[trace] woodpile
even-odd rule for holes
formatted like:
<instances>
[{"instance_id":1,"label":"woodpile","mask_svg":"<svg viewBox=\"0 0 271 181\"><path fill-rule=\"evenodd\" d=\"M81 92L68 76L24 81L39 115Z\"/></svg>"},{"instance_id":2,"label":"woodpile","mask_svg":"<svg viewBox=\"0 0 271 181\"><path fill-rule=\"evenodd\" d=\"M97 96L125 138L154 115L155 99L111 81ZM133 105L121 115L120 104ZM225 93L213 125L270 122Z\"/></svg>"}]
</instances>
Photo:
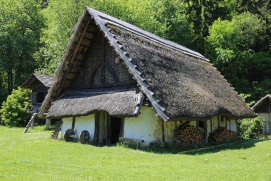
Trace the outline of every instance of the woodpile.
<instances>
[{"instance_id":1,"label":"woodpile","mask_svg":"<svg viewBox=\"0 0 271 181\"><path fill-rule=\"evenodd\" d=\"M218 127L217 130L209 135L208 140L209 143L216 142L216 143L228 141L235 140L239 138L236 132L228 130L227 128L223 127Z\"/></svg>"},{"instance_id":2,"label":"woodpile","mask_svg":"<svg viewBox=\"0 0 271 181\"><path fill-rule=\"evenodd\" d=\"M204 138L204 129L199 127L195 128L194 126L190 125L185 125L187 126L177 128L174 133L174 137L176 141L180 141L180 143L185 144L198 144L203 142Z\"/></svg>"}]
</instances>

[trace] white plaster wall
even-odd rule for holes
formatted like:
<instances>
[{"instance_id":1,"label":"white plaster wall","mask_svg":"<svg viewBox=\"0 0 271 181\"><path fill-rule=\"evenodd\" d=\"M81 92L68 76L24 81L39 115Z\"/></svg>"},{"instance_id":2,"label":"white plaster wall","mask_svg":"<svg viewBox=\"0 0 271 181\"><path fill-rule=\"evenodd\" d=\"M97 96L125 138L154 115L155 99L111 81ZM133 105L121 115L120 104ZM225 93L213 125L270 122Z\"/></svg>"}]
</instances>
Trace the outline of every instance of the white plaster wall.
<instances>
[{"instance_id":1,"label":"white plaster wall","mask_svg":"<svg viewBox=\"0 0 271 181\"><path fill-rule=\"evenodd\" d=\"M92 140L94 136L95 124L95 116L94 114L90 114L92 115L77 117L75 119L75 126L74 130L75 130L77 136L79 137L81 131L85 130L89 131L91 137L91 141ZM72 117L68 117L70 118L63 118L63 124L61 130L61 138L65 137L64 136L65 131L72 128Z\"/></svg>"},{"instance_id":2,"label":"white plaster wall","mask_svg":"<svg viewBox=\"0 0 271 181\"><path fill-rule=\"evenodd\" d=\"M61 129L61 138L63 139L64 138L64 134L67 129L71 129L72 127L72 118L70 117L68 118L64 118L62 119L63 123Z\"/></svg>"},{"instance_id":3,"label":"white plaster wall","mask_svg":"<svg viewBox=\"0 0 271 181\"><path fill-rule=\"evenodd\" d=\"M236 120L229 120L230 124L228 129L232 131L237 132L237 127Z\"/></svg>"},{"instance_id":4,"label":"white plaster wall","mask_svg":"<svg viewBox=\"0 0 271 181\"><path fill-rule=\"evenodd\" d=\"M94 136L95 124L95 114L93 114L86 116L76 117L75 126L75 131L77 136L79 137L79 136L81 132L81 131L86 130L90 133L91 140L93 140Z\"/></svg>"},{"instance_id":5,"label":"white plaster wall","mask_svg":"<svg viewBox=\"0 0 271 181\"><path fill-rule=\"evenodd\" d=\"M125 118L124 127L124 133L123 137L137 139L144 140L144 145L147 146L150 142L161 140L161 136L159 139L158 137L162 135L158 133L161 129L161 120L157 117L154 115L156 114L152 107L143 106L141 109L141 114L137 117Z\"/></svg>"},{"instance_id":6,"label":"white plaster wall","mask_svg":"<svg viewBox=\"0 0 271 181\"><path fill-rule=\"evenodd\" d=\"M164 122L164 131L165 141L168 142L172 142L174 138L174 131L177 127L179 125L176 121L176 123L172 121L173 122ZM161 137L162 139L162 129L158 129L160 130L157 130L157 138L160 138L162 141ZM179 121L178 121L179 123L181 122ZM159 132L160 134L160 135L158 134Z\"/></svg>"},{"instance_id":7,"label":"white plaster wall","mask_svg":"<svg viewBox=\"0 0 271 181\"><path fill-rule=\"evenodd\" d=\"M265 126L262 126L263 132L263 133L270 134L270 130L269 123L267 122ZM262 117L264 120L264 121L269 121L269 114L267 113L258 113L258 116Z\"/></svg>"}]
</instances>

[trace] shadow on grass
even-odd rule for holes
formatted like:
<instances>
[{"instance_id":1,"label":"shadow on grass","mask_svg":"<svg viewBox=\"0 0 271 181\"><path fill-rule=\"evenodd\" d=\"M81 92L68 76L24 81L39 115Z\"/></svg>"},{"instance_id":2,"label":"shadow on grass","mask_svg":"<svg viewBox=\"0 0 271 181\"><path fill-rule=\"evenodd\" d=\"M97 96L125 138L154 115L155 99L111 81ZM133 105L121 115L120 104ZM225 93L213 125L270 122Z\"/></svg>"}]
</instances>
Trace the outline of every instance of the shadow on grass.
<instances>
[{"instance_id":1,"label":"shadow on grass","mask_svg":"<svg viewBox=\"0 0 271 181\"><path fill-rule=\"evenodd\" d=\"M166 144L165 145L163 149L160 144L152 144L148 147L143 147L139 149L146 152L150 152L158 154L179 154L196 155L200 155L205 154L214 153L226 150L235 150L246 149L250 148L255 147L256 143L262 142L267 140L269 139L251 139L247 140L242 140L237 142L231 143L226 143L215 145L200 145L196 148L188 147L182 147L174 145ZM133 145L125 145L123 146L132 149L138 149Z\"/></svg>"}]
</instances>

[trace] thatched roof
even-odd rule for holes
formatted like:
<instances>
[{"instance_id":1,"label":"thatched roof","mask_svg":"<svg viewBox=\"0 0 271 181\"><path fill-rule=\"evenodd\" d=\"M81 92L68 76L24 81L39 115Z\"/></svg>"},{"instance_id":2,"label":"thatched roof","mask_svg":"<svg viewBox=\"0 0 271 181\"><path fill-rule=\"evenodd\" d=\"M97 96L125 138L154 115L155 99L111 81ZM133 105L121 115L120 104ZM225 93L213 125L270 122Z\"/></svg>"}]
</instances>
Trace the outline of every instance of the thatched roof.
<instances>
[{"instance_id":1,"label":"thatched roof","mask_svg":"<svg viewBox=\"0 0 271 181\"><path fill-rule=\"evenodd\" d=\"M109 88L99 89L83 90L75 91L77 90L66 91L65 94L60 97L55 101L53 103L46 118L56 118L63 117L80 116L87 115L93 112L98 111L104 111L108 112L112 116L123 116L127 117L136 116L139 114L139 108L143 101L143 94L136 88L119 87L117 88L113 88L107 89Z\"/></svg>"},{"instance_id":2,"label":"thatched roof","mask_svg":"<svg viewBox=\"0 0 271 181\"><path fill-rule=\"evenodd\" d=\"M53 76L41 74L33 73L35 74L31 74L31 76L23 83L21 87L26 88L32 88L35 84L36 86L39 82L39 84L43 84L45 87L49 88L51 86L53 78Z\"/></svg>"},{"instance_id":3,"label":"thatched roof","mask_svg":"<svg viewBox=\"0 0 271 181\"><path fill-rule=\"evenodd\" d=\"M127 68L136 81L140 89L153 106L159 116L165 121L170 120L183 118L206 119L219 114L236 118L253 117L257 115L241 100L237 93L216 69L209 63L207 58L196 52L170 41L161 38L132 25L100 12L90 8L87 8L78 22L71 37L55 75L55 81L49 91L45 100L42 105L40 115L45 111L56 98L68 88L70 83L74 76L74 72L79 71L78 67L87 49L85 45L89 45L95 33L94 29L98 26Z\"/></svg>"},{"instance_id":4,"label":"thatched roof","mask_svg":"<svg viewBox=\"0 0 271 181\"><path fill-rule=\"evenodd\" d=\"M270 112L270 108L271 96L270 94L268 94L262 98L257 102L256 103L252 108L254 111L258 113L263 112L267 113Z\"/></svg>"}]
</instances>

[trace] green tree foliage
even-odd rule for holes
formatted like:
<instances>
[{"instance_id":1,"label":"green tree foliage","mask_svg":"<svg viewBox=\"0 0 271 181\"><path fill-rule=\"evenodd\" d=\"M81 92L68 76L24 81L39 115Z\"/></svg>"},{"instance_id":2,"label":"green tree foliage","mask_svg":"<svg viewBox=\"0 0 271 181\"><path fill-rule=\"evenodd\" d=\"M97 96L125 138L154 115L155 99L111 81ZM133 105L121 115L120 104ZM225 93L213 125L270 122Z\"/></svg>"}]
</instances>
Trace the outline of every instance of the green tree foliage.
<instances>
[{"instance_id":1,"label":"green tree foliage","mask_svg":"<svg viewBox=\"0 0 271 181\"><path fill-rule=\"evenodd\" d=\"M13 88L22 84L22 82L26 80L26 78L41 64L35 60L36 53L41 45L40 40L41 29L44 27L44 23L43 18L40 12L41 11L40 4L33 0L25 1L27 0L1 0L0 3L0 57L1 85L1 89L4 89L6 94L10 94Z\"/></svg>"},{"instance_id":2,"label":"green tree foliage","mask_svg":"<svg viewBox=\"0 0 271 181\"><path fill-rule=\"evenodd\" d=\"M230 20L221 20L220 18L213 23L209 30L210 35L206 39L208 46L207 54L213 62L214 64L233 85L239 93L252 94L251 98L249 101L257 99L265 94L267 91L260 91L263 87L261 82L269 83L271 76L271 53L267 46L269 38L266 28L267 26L266 21L258 15L247 12L235 16ZM266 90L270 91L270 87L266 86Z\"/></svg>"},{"instance_id":3,"label":"green tree foliage","mask_svg":"<svg viewBox=\"0 0 271 181\"><path fill-rule=\"evenodd\" d=\"M30 106L29 100L30 90L28 89L23 89L19 87L18 89L13 89L12 94L8 96L6 101L4 102L3 103L1 108L0 111L2 119L3 122L7 125L12 127L15 126L17 127L22 126L26 126L26 125L29 120L31 115L28 113L26 113L26 110L31 107Z\"/></svg>"},{"instance_id":4,"label":"green tree foliage","mask_svg":"<svg viewBox=\"0 0 271 181\"><path fill-rule=\"evenodd\" d=\"M208 29L212 24L213 22L219 18L224 19L229 19L231 16L235 11L237 5L235 1L233 0L216 0L218 1L210 0L184 0L187 6L186 7L185 12L187 15L187 19L191 24L195 33L194 35L193 44L194 44L193 49L203 53L205 52L204 47L204 38L209 35L209 33Z\"/></svg>"},{"instance_id":5,"label":"green tree foliage","mask_svg":"<svg viewBox=\"0 0 271 181\"><path fill-rule=\"evenodd\" d=\"M258 137L258 136L260 129L264 123L264 119L261 117L255 117L257 118L249 119L244 119L240 121L239 122L240 134L242 138L246 138L246 139L250 138L254 138Z\"/></svg>"}]
</instances>

